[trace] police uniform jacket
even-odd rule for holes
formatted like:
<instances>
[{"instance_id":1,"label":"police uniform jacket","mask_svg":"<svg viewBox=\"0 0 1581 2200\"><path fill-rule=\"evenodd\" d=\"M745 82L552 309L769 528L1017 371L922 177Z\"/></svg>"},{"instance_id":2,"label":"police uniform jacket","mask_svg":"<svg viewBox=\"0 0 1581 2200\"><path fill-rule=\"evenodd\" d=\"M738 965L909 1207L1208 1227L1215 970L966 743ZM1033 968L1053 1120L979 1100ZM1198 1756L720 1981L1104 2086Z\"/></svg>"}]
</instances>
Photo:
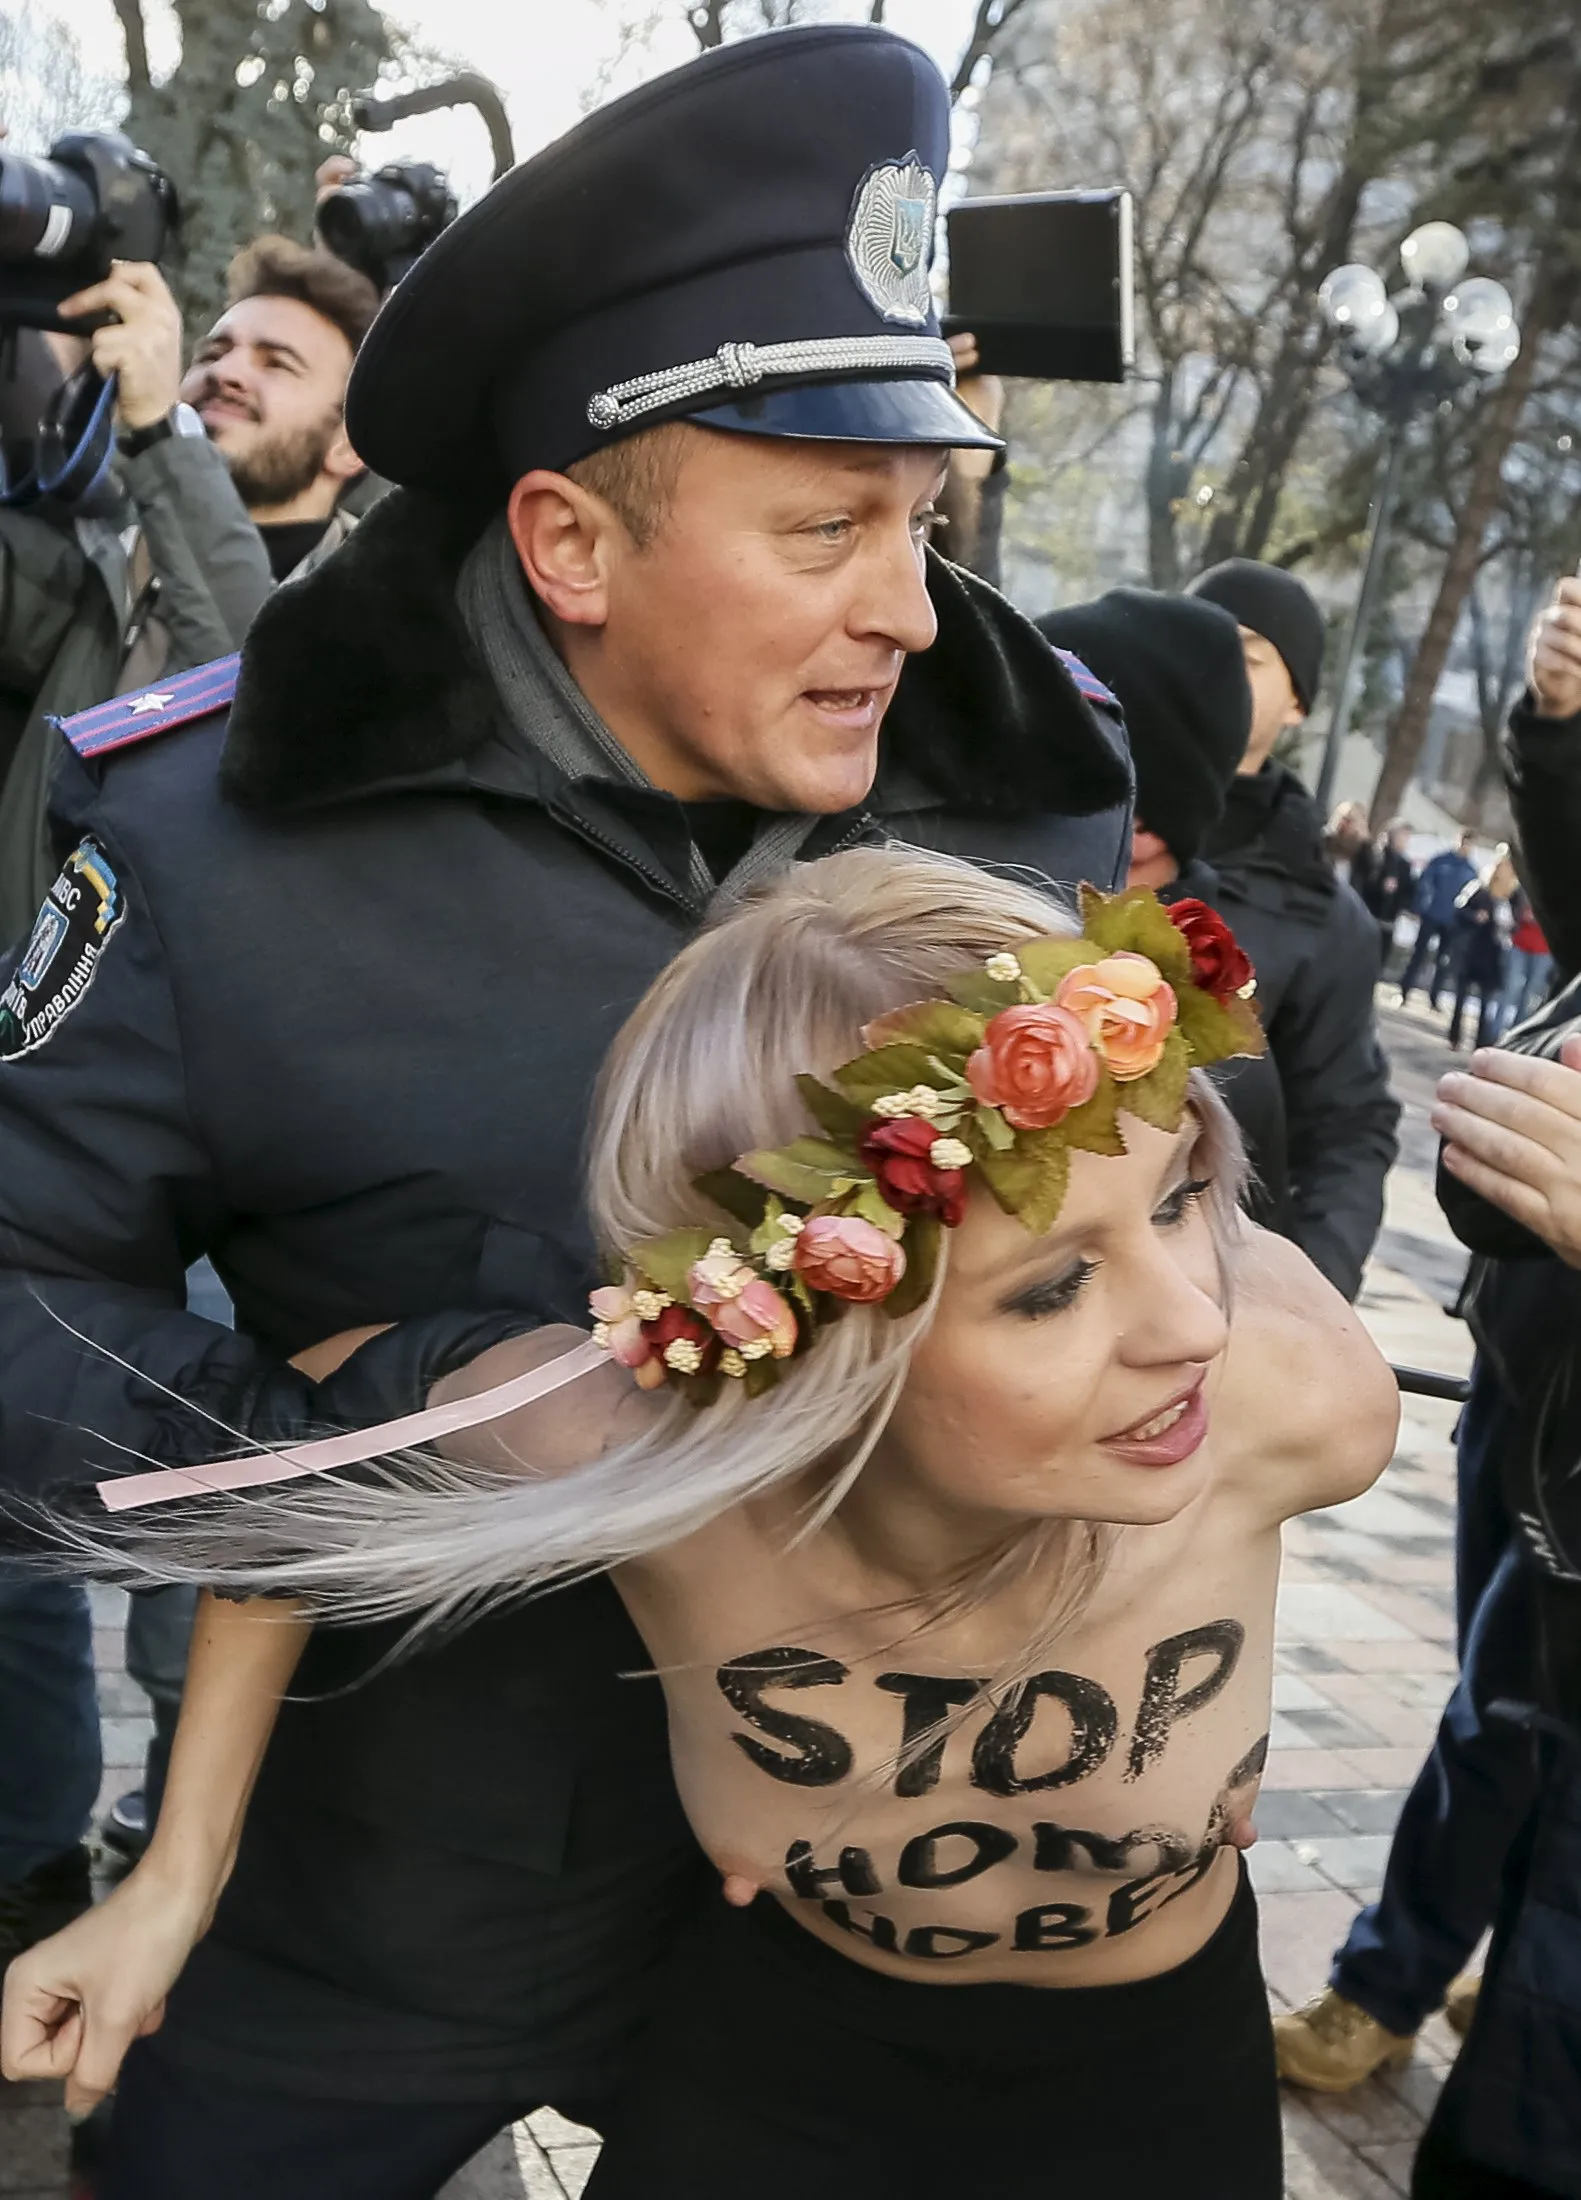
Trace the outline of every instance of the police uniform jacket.
<instances>
[{"instance_id":1,"label":"police uniform jacket","mask_svg":"<svg viewBox=\"0 0 1581 2200\"><path fill-rule=\"evenodd\" d=\"M170 684L139 727L107 706L77 724L56 801L63 885L39 922L56 940L46 977L21 988L18 957L0 968L0 1246L0 1460L13 1487L213 1456L231 1445L412 1410L438 1375L501 1336L548 1318L583 1320L592 1264L579 1187L591 1087L608 1042L650 981L699 924L683 810L666 795L564 777L512 729L472 655L455 608L455 577L475 525L403 491L380 504L333 560L272 597L248 638L234 694L225 668ZM233 1882L170 2010L168 2050L212 2071L350 2098L590 2097L699 1869L668 1774L662 1702L639 1641L607 1583L551 1595L372 1672L393 1633L320 1630L269 1752ZM818 826L805 857L885 834L1069 882L1124 883L1132 793L1122 731L1031 628L982 582L931 560L940 641L902 676L869 802ZM350 1324L396 1324L317 1388L283 1365L289 1354ZM206 1253L236 1302L234 1335L184 1311L183 1276Z\"/></svg>"}]
</instances>

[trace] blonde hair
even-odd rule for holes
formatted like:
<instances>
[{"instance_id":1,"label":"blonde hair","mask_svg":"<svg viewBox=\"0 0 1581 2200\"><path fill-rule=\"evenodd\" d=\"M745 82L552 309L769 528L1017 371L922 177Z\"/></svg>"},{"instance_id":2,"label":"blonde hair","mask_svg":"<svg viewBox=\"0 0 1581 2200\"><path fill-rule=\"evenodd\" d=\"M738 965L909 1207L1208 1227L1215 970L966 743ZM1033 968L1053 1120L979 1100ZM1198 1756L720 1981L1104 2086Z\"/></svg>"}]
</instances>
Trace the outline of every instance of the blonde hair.
<instances>
[{"instance_id":1,"label":"blonde hair","mask_svg":"<svg viewBox=\"0 0 1581 2200\"><path fill-rule=\"evenodd\" d=\"M387 1461L373 1483L319 1480L148 1512L92 1542L120 1579L190 1579L242 1593L294 1591L322 1611L360 1619L419 1613L425 1626L666 1548L742 1502L812 1475L818 1488L808 1526L827 1520L861 1471L903 1387L914 1347L932 1321L938 1290L926 1306L895 1320L878 1307L854 1307L823 1331L772 1392L753 1400L732 1384L703 1412L670 1394L640 1435L599 1455L595 1429L580 1464L559 1475L509 1474L421 1458ZM881 1012L939 993L947 976L1034 937L1077 931L1072 915L1036 886L935 854L867 848L795 867L702 932L652 985L617 1038L600 1081L592 1129L588 1203L601 1250L609 1256L679 1225L725 1221L693 1183L753 1147L778 1145L808 1128L793 1079L802 1070L824 1075L860 1049L862 1027ZM1097 1579L1105 1535L1091 1524L1056 1521L1009 1529L1003 1545L942 1589L938 1610L981 1599L1037 1559L1057 1560L1047 1636ZM1212 1086L1194 1072L1192 1090L1221 1252L1231 1241L1241 1168L1239 1137Z\"/></svg>"},{"instance_id":2,"label":"blonde hair","mask_svg":"<svg viewBox=\"0 0 1581 2200\"><path fill-rule=\"evenodd\" d=\"M645 549L658 534L673 502L688 438L698 432L684 420L659 423L605 446L567 466L567 477L598 496L613 509L638 549Z\"/></svg>"}]
</instances>

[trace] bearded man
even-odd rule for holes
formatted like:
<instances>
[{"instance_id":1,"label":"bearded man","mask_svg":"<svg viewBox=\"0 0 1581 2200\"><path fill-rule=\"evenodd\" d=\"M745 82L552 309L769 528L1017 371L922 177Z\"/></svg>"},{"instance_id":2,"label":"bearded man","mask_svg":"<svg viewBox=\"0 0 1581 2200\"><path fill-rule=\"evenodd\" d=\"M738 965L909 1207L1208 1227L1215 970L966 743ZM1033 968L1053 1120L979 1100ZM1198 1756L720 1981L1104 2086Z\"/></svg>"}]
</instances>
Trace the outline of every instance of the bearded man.
<instances>
[{"instance_id":1,"label":"bearded man","mask_svg":"<svg viewBox=\"0 0 1581 2200\"><path fill-rule=\"evenodd\" d=\"M263 236L239 252L228 273L226 310L198 345L179 392L224 458L234 485L263 541L277 582L326 555L343 540L353 521L343 498L365 471L346 433L343 402L355 357L379 306L372 282L328 253L279 236Z\"/></svg>"}]
</instances>

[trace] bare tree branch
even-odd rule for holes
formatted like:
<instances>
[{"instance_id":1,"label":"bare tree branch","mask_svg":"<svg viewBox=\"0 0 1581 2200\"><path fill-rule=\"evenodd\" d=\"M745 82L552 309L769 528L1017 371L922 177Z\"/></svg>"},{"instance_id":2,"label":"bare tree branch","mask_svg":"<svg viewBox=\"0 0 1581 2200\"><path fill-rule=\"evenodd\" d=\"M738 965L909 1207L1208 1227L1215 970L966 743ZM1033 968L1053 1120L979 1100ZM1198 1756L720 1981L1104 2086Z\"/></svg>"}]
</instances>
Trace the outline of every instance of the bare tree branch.
<instances>
[{"instance_id":1,"label":"bare tree branch","mask_svg":"<svg viewBox=\"0 0 1581 2200\"><path fill-rule=\"evenodd\" d=\"M949 87L952 105L971 83L979 62L993 55L1004 34L1029 5L1029 0L978 0L972 30Z\"/></svg>"},{"instance_id":2,"label":"bare tree branch","mask_svg":"<svg viewBox=\"0 0 1581 2200\"><path fill-rule=\"evenodd\" d=\"M436 84L386 99L369 96L354 101L353 114L359 128L376 131L387 129L402 119L458 105L470 105L477 111L488 132L494 164L494 181L502 177L515 162L513 138L502 96L492 81L474 72L463 72Z\"/></svg>"},{"instance_id":3,"label":"bare tree branch","mask_svg":"<svg viewBox=\"0 0 1581 2200\"><path fill-rule=\"evenodd\" d=\"M146 30L140 0L113 0L114 9L122 28L125 46L127 83L132 94L149 91L151 85Z\"/></svg>"},{"instance_id":4,"label":"bare tree branch","mask_svg":"<svg viewBox=\"0 0 1581 2200\"><path fill-rule=\"evenodd\" d=\"M712 50L724 44L725 20L730 0L700 0L688 9L688 21L697 39L700 50Z\"/></svg>"}]
</instances>

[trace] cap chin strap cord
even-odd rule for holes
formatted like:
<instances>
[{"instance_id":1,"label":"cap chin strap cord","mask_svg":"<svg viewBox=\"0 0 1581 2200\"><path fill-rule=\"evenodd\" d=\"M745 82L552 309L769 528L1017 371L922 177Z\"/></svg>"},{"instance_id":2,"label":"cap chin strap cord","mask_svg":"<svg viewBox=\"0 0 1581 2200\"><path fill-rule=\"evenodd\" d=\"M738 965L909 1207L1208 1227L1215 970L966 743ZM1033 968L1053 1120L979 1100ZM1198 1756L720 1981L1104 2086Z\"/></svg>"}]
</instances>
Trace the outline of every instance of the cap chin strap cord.
<instances>
[{"instance_id":1,"label":"cap chin strap cord","mask_svg":"<svg viewBox=\"0 0 1581 2200\"><path fill-rule=\"evenodd\" d=\"M800 340L761 346L749 342L723 343L712 357L654 371L592 395L585 410L591 425L605 432L623 427L653 411L690 398L748 389L771 377L893 372L929 374L954 386L954 365L948 344L940 337L873 336Z\"/></svg>"}]
</instances>

